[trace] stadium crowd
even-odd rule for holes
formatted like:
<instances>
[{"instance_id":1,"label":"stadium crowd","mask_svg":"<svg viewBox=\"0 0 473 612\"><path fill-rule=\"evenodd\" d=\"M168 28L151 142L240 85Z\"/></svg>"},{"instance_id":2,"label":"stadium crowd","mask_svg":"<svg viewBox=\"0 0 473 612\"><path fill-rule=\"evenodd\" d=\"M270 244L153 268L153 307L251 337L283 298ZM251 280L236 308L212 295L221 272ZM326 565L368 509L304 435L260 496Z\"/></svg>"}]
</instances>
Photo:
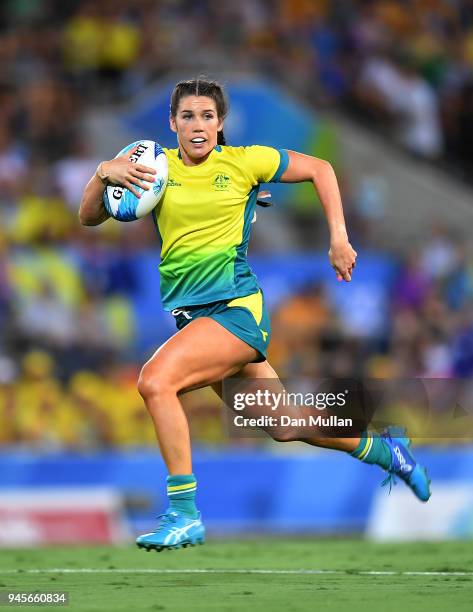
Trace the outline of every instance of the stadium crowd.
<instances>
[{"instance_id":1,"label":"stadium crowd","mask_svg":"<svg viewBox=\"0 0 473 612\"><path fill-rule=\"evenodd\" d=\"M0 18L0 148L5 152L26 145L29 159L52 161L69 154L85 108L92 104L129 99L154 79L171 71L187 72L228 69L258 71L284 82L319 106L337 104L389 135L417 156L443 162L468 180L473 156L473 3L469 0L352 0L331 2L327 0L242 0L236 3L205 0L120 0L97 3L85 0L64 3L57 0L34 0L20 3L12 1L1 3Z\"/></svg>"},{"instance_id":2,"label":"stadium crowd","mask_svg":"<svg viewBox=\"0 0 473 612\"><path fill-rule=\"evenodd\" d=\"M127 99L168 70L232 67L259 70L283 80L318 105L338 104L393 135L413 154L433 160L452 160L466 177L473 158L473 2L457 0L354 1L338 2L299 0L243 0L239 2L124 0L103 3L38 0L2 3L0 15L0 444L19 443L43 448L154 444L153 430L134 385L142 356L136 348L136 323L133 299L137 290L136 263L143 248L157 248L151 222L122 225L110 221L95 230L80 228L77 219L78 198L98 162L81 137L83 115L89 107ZM312 285L278 303L273 310L273 338L269 358L281 376L468 377L473 373L473 257L466 246L437 226L406 254L390 253L398 268L396 281L389 289L389 317L381 329L353 320L331 300L324 285ZM199 416L191 420L197 440L224 441L217 402L204 392L189 400L187 408ZM369 248L370 222L360 210L349 209L355 242Z\"/></svg>"}]
</instances>

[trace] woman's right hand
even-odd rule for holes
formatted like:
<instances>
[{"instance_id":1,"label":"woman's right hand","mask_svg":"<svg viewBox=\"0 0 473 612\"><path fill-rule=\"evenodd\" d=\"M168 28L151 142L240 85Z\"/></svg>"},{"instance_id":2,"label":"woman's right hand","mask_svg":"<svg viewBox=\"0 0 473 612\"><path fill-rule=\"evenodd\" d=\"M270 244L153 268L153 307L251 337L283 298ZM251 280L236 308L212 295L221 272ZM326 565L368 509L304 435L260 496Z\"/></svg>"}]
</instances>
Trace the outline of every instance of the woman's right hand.
<instances>
[{"instance_id":1,"label":"woman's right hand","mask_svg":"<svg viewBox=\"0 0 473 612\"><path fill-rule=\"evenodd\" d=\"M106 176L107 182L113 185L120 185L130 190L136 197L140 198L141 196L136 187L139 187L145 190L149 190L151 186L146 183L153 183L155 179L156 170L150 167L130 161L130 156L137 150L138 145L121 156L108 161L101 162L101 173Z\"/></svg>"}]
</instances>

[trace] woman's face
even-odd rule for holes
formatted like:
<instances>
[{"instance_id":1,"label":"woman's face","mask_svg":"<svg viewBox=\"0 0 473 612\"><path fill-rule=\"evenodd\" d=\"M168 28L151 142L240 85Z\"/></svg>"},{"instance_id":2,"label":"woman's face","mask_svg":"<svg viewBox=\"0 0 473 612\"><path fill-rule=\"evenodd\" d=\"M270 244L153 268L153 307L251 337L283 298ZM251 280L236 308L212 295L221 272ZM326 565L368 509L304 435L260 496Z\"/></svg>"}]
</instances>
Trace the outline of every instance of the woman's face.
<instances>
[{"instance_id":1,"label":"woman's face","mask_svg":"<svg viewBox=\"0 0 473 612\"><path fill-rule=\"evenodd\" d=\"M211 98L206 96L196 96L192 95L181 98L175 117L170 116L170 127L177 135L183 161L193 164L199 163L205 159L217 144L217 134L223 127L223 121L218 118L215 101Z\"/></svg>"}]
</instances>

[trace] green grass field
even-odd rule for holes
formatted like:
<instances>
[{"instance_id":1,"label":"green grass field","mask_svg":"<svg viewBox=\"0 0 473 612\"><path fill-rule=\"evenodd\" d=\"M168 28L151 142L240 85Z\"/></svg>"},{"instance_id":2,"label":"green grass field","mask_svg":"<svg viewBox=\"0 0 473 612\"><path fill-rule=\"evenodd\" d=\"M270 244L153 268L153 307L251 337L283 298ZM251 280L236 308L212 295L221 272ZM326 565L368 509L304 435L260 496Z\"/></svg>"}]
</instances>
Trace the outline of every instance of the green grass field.
<instances>
[{"instance_id":1,"label":"green grass field","mask_svg":"<svg viewBox=\"0 0 473 612\"><path fill-rule=\"evenodd\" d=\"M146 552L132 547L80 547L4 550L0 551L0 591L67 591L71 599L65 610L77 611L184 610L247 611L252 609L278 611L340 610L387 611L471 611L473 607L473 542L394 544L376 544L353 540L322 540L308 537L299 539L272 538L237 541L210 540L205 546L176 551ZM42 610L63 609L63 606L43 606ZM34 606L14 606L18 609L30 609Z\"/></svg>"}]
</instances>

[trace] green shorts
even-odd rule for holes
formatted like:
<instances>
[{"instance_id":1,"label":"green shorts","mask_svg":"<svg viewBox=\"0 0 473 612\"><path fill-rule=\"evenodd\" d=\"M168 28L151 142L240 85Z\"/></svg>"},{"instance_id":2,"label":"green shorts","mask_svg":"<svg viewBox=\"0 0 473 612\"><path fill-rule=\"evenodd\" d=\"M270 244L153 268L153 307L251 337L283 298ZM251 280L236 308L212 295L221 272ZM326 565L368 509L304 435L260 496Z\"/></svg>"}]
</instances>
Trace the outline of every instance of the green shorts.
<instances>
[{"instance_id":1,"label":"green shorts","mask_svg":"<svg viewBox=\"0 0 473 612\"><path fill-rule=\"evenodd\" d=\"M258 291L257 293L227 301L219 301L208 304L176 308L170 312L175 318L177 328L180 330L193 320L202 317L210 317L219 323L233 334L258 351L259 355L255 362L261 362L266 360L268 347L271 334L269 313L266 308L262 292Z\"/></svg>"}]
</instances>

